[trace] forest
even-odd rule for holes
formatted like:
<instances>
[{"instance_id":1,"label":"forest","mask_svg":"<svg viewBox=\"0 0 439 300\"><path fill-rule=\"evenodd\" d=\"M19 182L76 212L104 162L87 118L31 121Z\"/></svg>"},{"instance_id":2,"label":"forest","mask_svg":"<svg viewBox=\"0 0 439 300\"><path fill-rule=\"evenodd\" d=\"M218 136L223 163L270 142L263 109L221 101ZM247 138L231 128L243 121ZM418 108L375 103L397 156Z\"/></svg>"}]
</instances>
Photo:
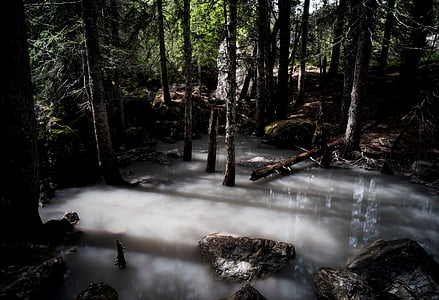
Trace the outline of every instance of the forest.
<instances>
[{"instance_id":1,"label":"forest","mask_svg":"<svg viewBox=\"0 0 439 300\"><path fill-rule=\"evenodd\" d=\"M237 144L250 136L273 148L293 150L290 155L252 167L248 172L251 182L289 175L295 164L311 159L315 167L371 170L402 177L409 182L423 186L437 196L439 189L439 27L438 0L221 0L2 0L0 4L1 43L0 128L2 143L0 205L0 298L38 299L50 289L52 277L33 279L31 291L20 291L13 283L22 268L39 263L57 251L59 245L76 242L78 236L71 233L77 218L44 222L40 214L40 208L49 205L59 190L86 187L99 183L118 189L137 188L146 182L140 178L128 178L125 168L138 161L169 162L169 157L183 161L182 166L193 164L195 142L206 138L206 174L221 172L221 180L214 184L238 190L237 173L243 162L237 158ZM180 142L182 148L166 155L155 150L156 145L173 145ZM224 145L224 165L215 165L218 145ZM118 240L118 260L124 248ZM439 283L438 270L433 277Z\"/></svg>"}]
</instances>

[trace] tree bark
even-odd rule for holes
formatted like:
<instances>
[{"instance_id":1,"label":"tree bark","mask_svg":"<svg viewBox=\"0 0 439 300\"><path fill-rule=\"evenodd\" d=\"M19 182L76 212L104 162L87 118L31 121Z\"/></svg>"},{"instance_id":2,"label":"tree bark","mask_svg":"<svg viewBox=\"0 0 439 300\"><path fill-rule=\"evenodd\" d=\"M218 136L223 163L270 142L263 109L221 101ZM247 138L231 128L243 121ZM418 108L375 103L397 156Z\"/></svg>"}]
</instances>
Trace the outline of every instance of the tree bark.
<instances>
[{"instance_id":1,"label":"tree bark","mask_svg":"<svg viewBox=\"0 0 439 300\"><path fill-rule=\"evenodd\" d=\"M290 23L290 19L292 0L279 0L279 36L280 48L279 55L278 78L277 99L278 103L277 114L277 119L287 119L287 111L289 100L289 94L288 81L289 77L288 73L289 59L290 35L291 24Z\"/></svg>"},{"instance_id":2,"label":"tree bark","mask_svg":"<svg viewBox=\"0 0 439 300\"><path fill-rule=\"evenodd\" d=\"M295 103L296 106L301 106L304 102L304 97L305 89L304 85L305 81L306 61L307 50L308 34L308 26L309 12L310 0L305 0L303 8L304 8L302 19L301 47L300 60L300 66L298 78L298 87L297 85L298 92Z\"/></svg>"},{"instance_id":3,"label":"tree bark","mask_svg":"<svg viewBox=\"0 0 439 300\"><path fill-rule=\"evenodd\" d=\"M0 44L2 51L0 58L0 139L2 143L2 154L0 158L1 171L0 206L0 239L31 237L40 229L42 223L38 212L39 198L38 160L36 126L32 90L31 76L27 43L23 2L19 0L2 0L0 6L0 31L1 35Z\"/></svg>"},{"instance_id":4,"label":"tree bark","mask_svg":"<svg viewBox=\"0 0 439 300\"><path fill-rule=\"evenodd\" d=\"M168 80L167 67L166 50L165 45L164 26L163 15L162 0L157 0L157 12L159 31L160 58L161 72L161 77L163 93L164 101L167 106L170 106L172 103L169 90L169 84Z\"/></svg>"},{"instance_id":5,"label":"tree bark","mask_svg":"<svg viewBox=\"0 0 439 300\"><path fill-rule=\"evenodd\" d=\"M396 0L388 0L387 3L387 8L386 6L387 11L385 24L381 50L380 55L378 62L381 69L385 69L387 66L388 54L390 46L390 41L393 29L393 14L392 10L394 9Z\"/></svg>"},{"instance_id":6,"label":"tree bark","mask_svg":"<svg viewBox=\"0 0 439 300\"><path fill-rule=\"evenodd\" d=\"M346 41L344 47L344 79L342 95L342 100L340 114L340 128L345 128L347 123L349 106L350 106L353 79L355 58L357 50L357 46L358 34L359 31L358 26L359 11L360 1L358 0L353 0L348 2L347 6L349 18L348 23L348 29Z\"/></svg>"},{"instance_id":7,"label":"tree bark","mask_svg":"<svg viewBox=\"0 0 439 300\"><path fill-rule=\"evenodd\" d=\"M344 156L349 156L353 150L359 149L359 146L361 134L361 117L362 109L366 93L367 76L369 63L371 55L372 44L373 16L377 5L376 0L363 1L363 4L360 9L360 31L358 41L358 46L356 56L351 96L351 103L349 108L348 121L345 134L344 149Z\"/></svg>"},{"instance_id":8,"label":"tree bark","mask_svg":"<svg viewBox=\"0 0 439 300\"><path fill-rule=\"evenodd\" d=\"M97 149L99 165L101 170L102 175L106 184L112 185L125 184L120 174L116 159L114 155L107 115L103 79L101 58L98 38L97 21L97 9L96 2L92 0L81 0L84 23L84 27L85 43L91 99L91 104Z\"/></svg>"},{"instance_id":9,"label":"tree bark","mask_svg":"<svg viewBox=\"0 0 439 300\"><path fill-rule=\"evenodd\" d=\"M237 20L237 0L229 0L229 18L227 42L227 53L228 75L228 85L226 109L226 152L225 175L223 185L228 186L235 186L235 170L236 166L235 157L235 142L236 120L236 42Z\"/></svg>"},{"instance_id":10,"label":"tree bark","mask_svg":"<svg viewBox=\"0 0 439 300\"><path fill-rule=\"evenodd\" d=\"M190 161L192 158L192 85L192 49L190 31L190 0L184 0L183 25L184 45L185 67L185 75L186 79L185 92L185 114L184 137L184 142L183 161Z\"/></svg>"},{"instance_id":11,"label":"tree bark","mask_svg":"<svg viewBox=\"0 0 439 300\"><path fill-rule=\"evenodd\" d=\"M208 135L209 136L208 147L208 154L206 168L206 172L210 173L214 173L216 168L216 156L217 146L218 124L218 110L219 109L214 106L213 105L211 112Z\"/></svg>"},{"instance_id":12,"label":"tree bark","mask_svg":"<svg viewBox=\"0 0 439 300\"><path fill-rule=\"evenodd\" d=\"M255 124L255 132L256 136L262 136L264 133L265 124L266 108L268 101L268 89L266 67L267 69L267 63L266 53L268 38L267 28L268 24L267 11L267 0L258 0L257 25L258 36L257 45L257 87L256 109Z\"/></svg>"},{"instance_id":13,"label":"tree bark","mask_svg":"<svg viewBox=\"0 0 439 300\"><path fill-rule=\"evenodd\" d=\"M346 10L346 0L340 0L339 4L337 8L337 16L336 23L334 29L334 35L332 49L330 65L328 73L330 77L337 75L339 67L340 54L341 44L343 32L343 27L345 18Z\"/></svg>"},{"instance_id":14,"label":"tree bark","mask_svg":"<svg viewBox=\"0 0 439 300\"><path fill-rule=\"evenodd\" d=\"M433 4L433 0L425 0L421 1L414 1L414 9L412 15L413 21L412 30L410 35L410 39L408 47L404 55L400 73L400 91L399 96L400 100L400 109L406 109L415 104L416 102L416 96L418 88L416 86L416 72L421 58L426 49L426 39L429 29L432 24Z\"/></svg>"}]
</instances>

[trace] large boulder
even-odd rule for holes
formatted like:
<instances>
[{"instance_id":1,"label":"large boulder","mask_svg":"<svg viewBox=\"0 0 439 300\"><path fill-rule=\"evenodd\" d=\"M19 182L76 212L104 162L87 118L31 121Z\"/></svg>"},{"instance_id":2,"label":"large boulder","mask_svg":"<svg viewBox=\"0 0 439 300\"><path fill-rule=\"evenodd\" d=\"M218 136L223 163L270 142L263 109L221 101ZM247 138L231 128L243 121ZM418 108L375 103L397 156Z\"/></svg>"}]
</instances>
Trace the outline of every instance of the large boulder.
<instances>
[{"instance_id":1,"label":"large boulder","mask_svg":"<svg viewBox=\"0 0 439 300\"><path fill-rule=\"evenodd\" d=\"M75 300L117 300L118 298L118 294L116 290L112 287L105 283L100 282L102 283L90 283L88 287L77 296Z\"/></svg>"},{"instance_id":2,"label":"large boulder","mask_svg":"<svg viewBox=\"0 0 439 300\"><path fill-rule=\"evenodd\" d=\"M302 119L292 119L290 120L285 120L277 121L266 126L265 129L265 133L263 138L266 143L271 144L278 147L291 149L297 146L308 148L312 145L312 141L315 130L315 123L308 120Z\"/></svg>"},{"instance_id":3,"label":"large boulder","mask_svg":"<svg viewBox=\"0 0 439 300\"><path fill-rule=\"evenodd\" d=\"M261 294L260 294L258 290L257 290L253 287L247 284L243 286L229 297L223 300L268 300Z\"/></svg>"},{"instance_id":4,"label":"large boulder","mask_svg":"<svg viewBox=\"0 0 439 300\"><path fill-rule=\"evenodd\" d=\"M287 265L289 260L295 256L295 249L293 245L288 243L259 238L254 238L214 233L206 236L199 241L199 246L202 255L211 266L215 274L224 279L250 281L254 279L265 278L277 272Z\"/></svg>"},{"instance_id":5,"label":"large boulder","mask_svg":"<svg viewBox=\"0 0 439 300\"><path fill-rule=\"evenodd\" d=\"M401 239L391 241L377 240L359 251L348 263L346 269L342 271L330 271L326 268L320 269L314 276L314 281L316 288L316 294L320 299L373 299L373 296L377 299L439 299L439 264L415 241L407 239ZM360 295L359 297L338 297L345 294L354 295ZM370 298L361 295L371 295Z\"/></svg>"}]
</instances>

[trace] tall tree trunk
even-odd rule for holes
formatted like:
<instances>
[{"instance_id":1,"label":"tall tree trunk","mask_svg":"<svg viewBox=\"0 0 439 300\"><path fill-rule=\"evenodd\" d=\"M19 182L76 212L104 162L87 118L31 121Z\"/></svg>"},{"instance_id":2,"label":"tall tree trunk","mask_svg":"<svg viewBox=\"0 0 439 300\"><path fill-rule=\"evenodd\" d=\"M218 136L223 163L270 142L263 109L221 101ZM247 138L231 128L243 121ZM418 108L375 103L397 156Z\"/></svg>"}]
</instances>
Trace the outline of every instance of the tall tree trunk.
<instances>
[{"instance_id":1,"label":"tall tree trunk","mask_svg":"<svg viewBox=\"0 0 439 300\"><path fill-rule=\"evenodd\" d=\"M332 49L330 65L328 73L330 77L337 75L339 67L340 54L341 44L343 32L343 27L345 18L346 10L346 0L340 0L339 4L337 8L337 12L336 21L334 29L334 33Z\"/></svg>"},{"instance_id":2,"label":"tall tree trunk","mask_svg":"<svg viewBox=\"0 0 439 300\"><path fill-rule=\"evenodd\" d=\"M91 97L91 104L99 164L104 181L110 185L116 185L125 183L122 178L114 155L107 115L103 79L101 58L98 38L97 21L97 9L96 2L92 0L81 0L84 23L85 44L88 69L88 73Z\"/></svg>"},{"instance_id":3,"label":"tall tree trunk","mask_svg":"<svg viewBox=\"0 0 439 300\"><path fill-rule=\"evenodd\" d=\"M290 35L291 24L290 23L290 19L292 0L280 0L278 5L279 13L279 34L280 46L279 57L278 78L277 99L278 97L277 119L286 119L287 115L287 110L289 101L288 82L289 77L288 73L289 59Z\"/></svg>"},{"instance_id":4,"label":"tall tree trunk","mask_svg":"<svg viewBox=\"0 0 439 300\"><path fill-rule=\"evenodd\" d=\"M360 138L361 134L361 114L364 101L366 94L366 89L368 68L371 55L372 45L373 18L377 5L376 0L363 0L363 4L360 9L359 21L360 23L360 30L358 40L358 46L356 54L353 83L351 94L351 102L348 117L348 123L346 128L344 144L344 155L349 156L353 150L359 149Z\"/></svg>"},{"instance_id":5,"label":"tall tree trunk","mask_svg":"<svg viewBox=\"0 0 439 300\"><path fill-rule=\"evenodd\" d=\"M223 185L230 186L235 186L235 170L236 166L235 159L235 142L236 120L236 42L237 20L237 0L229 0L229 18L227 42L228 85L227 95L226 120L226 152L225 175Z\"/></svg>"},{"instance_id":6,"label":"tall tree trunk","mask_svg":"<svg viewBox=\"0 0 439 300\"><path fill-rule=\"evenodd\" d=\"M185 66L186 83L185 90L185 115L184 138L184 142L183 161L190 161L192 158L192 98L192 48L190 37L190 0L184 0L183 26L184 44Z\"/></svg>"},{"instance_id":7,"label":"tall tree trunk","mask_svg":"<svg viewBox=\"0 0 439 300\"><path fill-rule=\"evenodd\" d=\"M309 12L310 0L304 0L304 8L302 18L302 24L301 43L300 62L300 66L298 78L298 83L297 90L298 88L297 97L295 102L295 106L301 106L304 102L304 97L305 89L304 84L305 80L306 62L307 49L308 35L308 26Z\"/></svg>"},{"instance_id":8,"label":"tall tree trunk","mask_svg":"<svg viewBox=\"0 0 439 300\"><path fill-rule=\"evenodd\" d=\"M389 48L390 48L390 41L393 29L393 8L394 10L396 0L388 0L387 3L387 8L386 6L387 11L385 24L381 50L380 55L378 60L380 68L382 69L386 68L387 64Z\"/></svg>"},{"instance_id":9,"label":"tall tree trunk","mask_svg":"<svg viewBox=\"0 0 439 300\"><path fill-rule=\"evenodd\" d=\"M0 205L0 235L1 239L32 237L40 228L42 223L38 212L39 198L38 163L36 132L36 124L32 91L31 76L27 43L23 2L19 0L2 0L0 6L0 31L1 35L0 44L2 51L0 58L0 139L2 143L2 155L0 155L1 172Z\"/></svg>"},{"instance_id":10,"label":"tall tree trunk","mask_svg":"<svg viewBox=\"0 0 439 300\"><path fill-rule=\"evenodd\" d=\"M255 134L261 137L264 133L266 112L266 108L268 101L268 90L266 69L267 65L266 51L267 47L268 37L267 29L268 25L267 10L267 0L258 0L257 25L258 36L257 43L257 76L256 85L257 91L255 125Z\"/></svg>"},{"instance_id":11,"label":"tall tree trunk","mask_svg":"<svg viewBox=\"0 0 439 300\"><path fill-rule=\"evenodd\" d=\"M164 24L163 15L162 0L157 0L157 13L159 29L159 36L160 54L161 76L162 85L164 101L167 106L170 106L172 103L169 90L169 86L167 70L166 48L165 47Z\"/></svg>"},{"instance_id":12,"label":"tall tree trunk","mask_svg":"<svg viewBox=\"0 0 439 300\"><path fill-rule=\"evenodd\" d=\"M104 77L104 88L108 96L108 121L111 125L110 130L111 138L114 146L116 147L120 146L125 137L125 130L124 109L122 91L120 85L120 74L118 65L119 61L116 51L111 49L120 49L119 22L119 8L116 0L109 0L106 4L104 11L104 15L106 34L105 43L111 45L111 46L106 54L109 58L106 75Z\"/></svg>"},{"instance_id":13,"label":"tall tree trunk","mask_svg":"<svg viewBox=\"0 0 439 300\"><path fill-rule=\"evenodd\" d=\"M342 95L342 100L340 112L340 128L345 128L347 123L349 106L350 106L352 88L354 69L355 60L357 49L357 44L359 28L358 22L359 14L360 0L353 0L347 2L348 18L348 24L347 35L346 40L344 46L344 79Z\"/></svg>"},{"instance_id":14,"label":"tall tree trunk","mask_svg":"<svg viewBox=\"0 0 439 300\"><path fill-rule=\"evenodd\" d=\"M416 73L420 60L426 49L426 39L429 29L432 24L433 4L433 0L425 0L421 1L414 1L414 9L412 14L413 24L408 47L404 54L403 61L400 73L400 87L399 91L400 105L401 109L405 109L416 103L416 96L417 92L416 81Z\"/></svg>"}]
</instances>

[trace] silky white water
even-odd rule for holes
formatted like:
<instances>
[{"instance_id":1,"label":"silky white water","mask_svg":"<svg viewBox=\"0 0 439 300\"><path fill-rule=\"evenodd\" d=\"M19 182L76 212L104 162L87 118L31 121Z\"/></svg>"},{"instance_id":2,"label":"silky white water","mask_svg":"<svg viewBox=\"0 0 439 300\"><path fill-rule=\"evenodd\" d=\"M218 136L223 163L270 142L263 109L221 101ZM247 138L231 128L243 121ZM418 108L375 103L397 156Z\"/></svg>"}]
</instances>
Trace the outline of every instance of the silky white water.
<instances>
[{"instance_id":1,"label":"silky white water","mask_svg":"<svg viewBox=\"0 0 439 300\"><path fill-rule=\"evenodd\" d=\"M172 158L170 165L159 165L156 161L134 163L122 170L125 178L130 181L145 179L145 183L135 187L111 187L100 184L87 187L58 190L51 204L40 209L40 213L44 221L61 217L66 211L76 211L81 219L76 228L84 232L81 245L76 247L76 251L64 251L62 254L70 271L66 274L66 285L56 299L72 299L92 282L106 282L117 290L120 300L149 299L218 299L228 296L238 289L241 284L224 282L214 277L209 267L200 256L197 246L198 240L210 232L224 232L289 242L295 245L297 256L282 272L264 280L252 283L267 299L314 299L312 276L317 269L324 266L342 268L354 250L376 239L412 238L416 240L430 253L439 254L439 196L425 187L409 183L406 179L363 170L321 169L309 161L293 166L294 173L287 176L274 175L256 182L248 181L252 168L237 164L236 187L223 187L224 148L220 147L217 158L217 172L213 174L205 173L207 140L194 140L193 159L190 163ZM265 158L285 158L292 155L293 151L274 149L262 146L257 138L239 135L237 141L237 161L258 160ZM126 246L127 269L119 269L115 266L117 238ZM174 148L182 149L182 144L160 145L162 151Z\"/></svg>"}]
</instances>

